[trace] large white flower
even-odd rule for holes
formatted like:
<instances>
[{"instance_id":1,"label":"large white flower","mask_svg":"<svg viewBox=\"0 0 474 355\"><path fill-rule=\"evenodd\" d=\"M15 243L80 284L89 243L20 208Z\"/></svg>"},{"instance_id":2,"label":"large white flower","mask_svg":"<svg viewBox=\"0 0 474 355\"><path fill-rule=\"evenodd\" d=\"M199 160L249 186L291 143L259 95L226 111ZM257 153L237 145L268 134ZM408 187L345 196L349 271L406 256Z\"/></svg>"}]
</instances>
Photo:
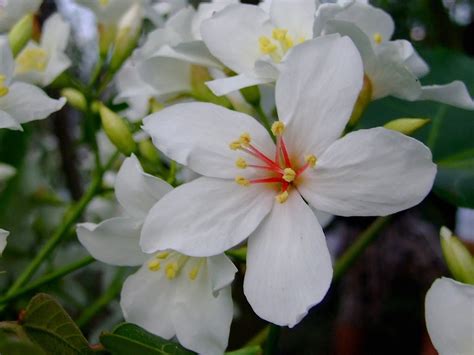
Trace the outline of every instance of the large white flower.
<instances>
[{"instance_id":1,"label":"large white flower","mask_svg":"<svg viewBox=\"0 0 474 355\"><path fill-rule=\"evenodd\" d=\"M30 41L24 49L19 54L15 60L15 78L22 81L27 82L41 86L47 86L52 82L65 70L71 65L71 61L64 52L68 43L70 32L70 25L62 19L59 12L51 16L45 21L41 37L40 43Z\"/></svg>"},{"instance_id":2,"label":"large white flower","mask_svg":"<svg viewBox=\"0 0 474 355\"><path fill-rule=\"evenodd\" d=\"M370 81L373 101L390 95L410 101L421 100L432 100L468 109L474 109L474 102L470 96L464 83L457 81L444 85L438 85L422 86L418 79L428 73L429 69L427 65L414 49L411 43L405 40L390 41L394 31L394 23L389 14L380 9L376 8L364 1L360 0L349 5L327 4L321 5L317 12L317 30L324 34L337 33L351 37L358 48L363 59L365 73Z\"/></svg>"},{"instance_id":3,"label":"large white flower","mask_svg":"<svg viewBox=\"0 0 474 355\"><path fill-rule=\"evenodd\" d=\"M33 13L37 11L43 0L7 0L3 2L4 6L0 6L0 33L9 31L12 26L25 15L28 13Z\"/></svg>"},{"instance_id":4,"label":"large white flower","mask_svg":"<svg viewBox=\"0 0 474 355\"><path fill-rule=\"evenodd\" d=\"M121 306L126 320L139 325L151 332L168 339L176 336L182 345L199 353L212 354L222 354L226 348L233 314L233 308L230 285L233 280L236 269L230 260L223 254L207 258L193 258L171 251L148 254L143 253L139 246L139 236L145 216L155 203L173 188L167 183L143 172L137 157L133 156L125 160L118 174L115 187L116 197L125 211L126 216L109 219L99 224L86 223L78 225L77 232L80 241L96 259L114 265L143 266L134 274L128 277L123 286L121 297Z\"/></svg>"},{"instance_id":5,"label":"large white flower","mask_svg":"<svg viewBox=\"0 0 474 355\"><path fill-rule=\"evenodd\" d=\"M315 0L272 0L269 13L257 6L242 4L231 5L216 14L210 19L201 24L201 34L204 41L213 55L229 68L239 74L230 78L218 79L207 84L216 95L223 95L241 88L258 84L274 82L278 76L278 66L292 47L313 37L313 28L316 5Z\"/></svg>"},{"instance_id":6,"label":"large white flower","mask_svg":"<svg viewBox=\"0 0 474 355\"><path fill-rule=\"evenodd\" d=\"M435 281L427 293L425 301L425 314L427 329L433 344L440 355L472 355L474 348L474 286L461 283L448 278L443 277Z\"/></svg>"},{"instance_id":7,"label":"large white flower","mask_svg":"<svg viewBox=\"0 0 474 355\"><path fill-rule=\"evenodd\" d=\"M5 230L1 229L0 230L0 255L2 254L7 244L7 238L9 234L9 232Z\"/></svg>"},{"instance_id":8,"label":"large white flower","mask_svg":"<svg viewBox=\"0 0 474 355\"><path fill-rule=\"evenodd\" d=\"M171 158L204 176L177 188L158 202L150 212L142 229L141 246L147 252L169 248L194 256L216 255L240 243L248 237L247 273L245 278L244 291L255 312L261 317L276 324L293 326L302 319L310 307L320 302L326 293L332 279L332 266L322 229L306 201L319 210L342 216L366 216L391 214L418 204L431 189L436 170L429 150L418 141L398 133L381 128L357 131L340 138L350 116L363 81L362 63L357 50L348 37L328 36L305 42L292 51L276 85L276 103L280 120L271 127L277 138L276 146L263 127L252 117L207 103L189 103L172 106L146 118L144 128L152 137L156 146Z\"/></svg>"},{"instance_id":9,"label":"large white flower","mask_svg":"<svg viewBox=\"0 0 474 355\"><path fill-rule=\"evenodd\" d=\"M43 119L47 117L52 113L61 109L67 101L63 98L57 100L51 99L39 88L30 84L18 82L12 82L14 67L14 60L7 40L3 39L0 42L0 128L8 128L17 130L21 130L21 124L36 120Z\"/></svg>"}]
</instances>

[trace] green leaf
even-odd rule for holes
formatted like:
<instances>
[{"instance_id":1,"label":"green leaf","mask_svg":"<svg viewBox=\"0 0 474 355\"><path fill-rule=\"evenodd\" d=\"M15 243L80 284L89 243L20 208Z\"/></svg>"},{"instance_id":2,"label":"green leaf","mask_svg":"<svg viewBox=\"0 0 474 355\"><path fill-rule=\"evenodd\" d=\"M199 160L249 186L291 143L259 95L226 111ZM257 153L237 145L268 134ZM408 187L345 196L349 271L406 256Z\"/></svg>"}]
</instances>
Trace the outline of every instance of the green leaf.
<instances>
[{"instance_id":1,"label":"green leaf","mask_svg":"<svg viewBox=\"0 0 474 355\"><path fill-rule=\"evenodd\" d=\"M88 343L77 326L66 312L56 300L47 294L38 294L32 299L27 307L21 322L22 327L27 335L33 342L37 344L48 354L74 355L79 354L89 354L93 351L89 347Z\"/></svg>"},{"instance_id":2,"label":"green leaf","mask_svg":"<svg viewBox=\"0 0 474 355\"><path fill-rule=\"evenodd\" d=\"M429 146L433 153L433 159L438 165L438 172L434 187L434 192L447 201L457 206L474 208L474 112L456 108L446 105L428 101L416 102L409 102L393 98L386 98L370 104L358 128L381 126L394 119L401 117L426 117L432 119L431 123L419 130L414 136ZM431 71L429 75L421 80L423 85L436 84L445 84L455 80L462 80L466 85L472 96L474 96L474 59L447 49L440 48L420 51L423 57L431 67Z\"/></svg>"},{"instance_id":3,"label":"green leaf","mask_svg":"<svg viewBox=\"0 0 474 355\"><path fill-rule=\"evenodd\" d=\"M31 342L25 333L22 327L16 322L0 322L0 354L17 355L21 355L25 354L32 355L46 355L44 351L36 345Z\"/></svg>"},{"instance_id":4,"label":"green leaf","mask_svg":"<svg viewBox=\"0 0 474 355\"><path fill-rule=\"evenodd\" d=\"M254 345L256 346L250 346L239 349L234 351L224 353L226 354L224 355L258 355L262 354L262 350L260 346L258 345Z\"/></svg>"},{"instance_id":5,"label":"green leaf","mask_svg":"<svg viewBox=\"0 0 474 355\"><path fill-rule=\"evenodd\" d=\"M150 355L187 355L196 354L175 343L164 339L148 332L136 325L128 323L122 323L111 333L103 333L100 338L100 340L104 347L114 355L127 355L131 354Z\"/></svg>"}]
</instances>

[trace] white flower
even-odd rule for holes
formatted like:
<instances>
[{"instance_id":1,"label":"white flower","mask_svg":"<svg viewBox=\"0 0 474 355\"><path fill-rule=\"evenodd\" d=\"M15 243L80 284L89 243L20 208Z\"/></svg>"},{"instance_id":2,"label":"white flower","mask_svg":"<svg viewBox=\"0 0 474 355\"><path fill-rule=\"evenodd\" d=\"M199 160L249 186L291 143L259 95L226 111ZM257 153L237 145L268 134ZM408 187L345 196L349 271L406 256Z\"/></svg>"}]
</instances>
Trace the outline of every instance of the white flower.
<instances>
[{"instance_id":1,"label":"white flower","mask_svg":"<svg viewBox=\"0 0 474 355\"><path fill-rule=\"evenodd\" d=\"M169 107L145 119L144 128L150 135L159 149L171 158L204 176L177 188L158 202L149 213L142 230L141 241L142 249L147 252L168 248L194 256L216 255L248 239L247 271L243 290L255 312L261 317L276 324L293 326L298 323L312 306L320 302L326 293L332 279L332 267L323 232L307 201L316 209L336 215L351 216L387 215L417 205L431 189L436 169L431 160L431 152L418 141L398 133L381 128L356 131L339 139L347 123L362 84L363 74L361 60L356 48L347 37L329 36L305 42L293 49L276 85L276 103L280 120L271 127L277 138L276 147L266 130L252 117L207 103L187 103Z\"/></svg>"},{"instance_id":2,"label":"white flower","mask_svg":"<svg viewBox=\"0 0 474 355\"><path fill-rule=\"evenodd\" d=\"M0 128L8 128L22 131L21 124L36 120L43 119L49 116L50 114L59 110L63 107L66 101L64 98L57 100L51 99L39 88L30 84L18 82L12 82L14 67L14 62L10 47L6 40L0 40Z\"/></svg>"},{"instance_id":3,"label":"white flower","mask_svg":"<svg viewBox=\"0 0 474 355\"><path fill-rule=\"evenodd\" d=\"M43 0L6 0L2 5L0 9L0 33L9 31L12 26L25 15L28 13L33 13L37 11Z\"/></svg>"},{"instance_id":4,"label":"white flower","mask_svg":"<svg viewBox=\"0 0 474 355\"><path fill-rule=\"evenodd\" d=\"M172 190L171 186L159 179L144 173L136 157L133 156L125 160L117 176L115 188L117 199L124 209L126 216L109 219L99 224L86 223L78 225L77 232L80 241L95 258L109 264L116 265L143 266L125 281L121 296L121 306L126 320L139 325L149 331L167 339L176 336L182 345L199 353L214 354L222 354L226 348L233 312L230 285L237 269L224 254L206 258L194 258L170 251L148 254L143 253L139 246L140 231L146 215L151 207L168 192Z\"/></svg>"},{"instance_id":5,"label":"white flower","mask_svg":"<svg viewBox=\"0 0 474 355\"><path fill-rule=\"evenodd\" d=\"M474 109L474 102L470 96L465 85L458 80L445 85L438 85L422 86L418 79L428 73L429 69L427 65L414 49L411 43L405 40L390 41L394 31L394 23L389 14L363 1L359 1L348 5L324 4L319 8L316 15L318 31L325 33L337 33L351 37L358 48L363 59L365 73L370 80L373 100L385 97L390 95L410 101L421 100L432 100L468 109Z\"/></svg>"},{"instance_id":6,"label":"white flower","mask_svg":"<svg viewBox=\"0 0 474 355\"><path fill-rule=\"evenodd\" d=\"M0 230L0 255L2 254L7 244L7 238L9 234L9 232L5 230L1 229Z\"/></svg>"},{"instance_id":7,"label":"white flower","mask_svg":"<svg viewBox=\"0 0 474 355\"><path fill-rule=\"evenodd\" d=\"M70 25L62 19L59 13L55 13L46 20L44 24L40 42L39 44L31 40L26 47L21 51L15 60L15 78L22 81L41 86L47 86L52 82L71 65L71 62L64 52L68 43L70 32Z\"/></svg>"},{"instance_id":8,"label":"white flower","mask_svg":"<svg viewBox=\"0 0 474 355\"><path fill-rule=\"evenodd\" d=\"M241 88L258 84L274 82L278 76L278 65L284 58L291 48L300 43L313 38L313 28L316 5L315 0L273 0L270 5L270 13L257 6L242 4L231 5L216 14L210 19L202 23L201 34L204 41L213 55L229 68L239 74L233 77L211 81L207 84L216 95L223 95Z\"/></svg>"},{"instance_id":9,"label":"white flower","mask_svg":"<svg viewBox=\"0 0 474 355\"><path fill-rule=\"evenodd\" d=\"M152 11L148 11L146 15L157 27L164 25L165 19L170 17L188 5L188 0L159 0L151 6Z\"/></svg>"},{"instance_id":10,"label":"white flower","mask_svg":"<svg viewBox=\"0 0 474 355\"><path fill-rule=\"evenodd\" d=\"M443 277L436 280L427 293L425 301L425 314L427 329L433 344L440 355L472 355L474 348L474 286L461 283L448 278Z\"/></svg>"},{"instance_id":11,"label":"white flower","mask_svg":"<svg viewBox=\"0 0 474 355\"><path fill-rule=\"evenodd\" d=\"M103 24L107 26L112 25L117 25L123 16L134 3L138 4L142 6L147 6L150 2L150 0L75 0L79 4L85 6L92 10L96 16L98 23Z\"/></svg>"}]
</instances>

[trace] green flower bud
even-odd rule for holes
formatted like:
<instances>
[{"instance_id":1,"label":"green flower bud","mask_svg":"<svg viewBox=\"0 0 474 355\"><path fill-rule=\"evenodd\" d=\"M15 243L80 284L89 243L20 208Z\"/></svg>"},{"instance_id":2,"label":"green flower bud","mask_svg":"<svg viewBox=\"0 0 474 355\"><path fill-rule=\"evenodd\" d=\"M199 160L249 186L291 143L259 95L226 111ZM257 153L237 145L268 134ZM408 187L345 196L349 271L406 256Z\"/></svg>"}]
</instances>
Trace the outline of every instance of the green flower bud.
<instances>
[{"instance_id":1,"label":"green flower bud","mask_svg":"<svg viewBox=\"0 0 474 355\"><path fill-rule=\"evenodd\" d=\"M372 99L372 84L369 78L364 74L364 79L363 86L360 92L349 121L348 126L353 127L358 123L363 113L368 105Z\"/></svg>"},{"instance_id":2,"label":"green flower bud","mask_svg":"<svg viewBox=\"0 0 474 355\"><path fill-rule=\"evenodd\" d=\"M73 88L65 88L61 90L61 96L65 97L70 105L76 109L80 111L86 111L87 107L87 102L85 96L79 91Z\"/></svg>"},{"instance_id":3,"label":"green flower bud","mask_svg":"<svg viewBox=\"0 0 474 355\"><path fill-rule=\"evenodd\" d=\"M150 139L146 139L139 142L138 147L140 155L150 162L153 163L159 161L159 155L157 150Z\"/></svg>"},{"instance_id":4,"label":"green flower bud","mask_svg":"<svg viewBox=\"0 0 474 355\"><path fill-rule=\"evenodd\" d=\"M418 130L423 127L430 122L430 119L416 118L401 118L390 121L383 126L383 127L392 130L397 131L406 135L412 135Z\"/></svg>"},{"instance_id":5,"label":"green flower bud","mask_svg":"<svg viewBox=\"0 0 474 355\"><path fill-rule=\"evenodd\" d=\"M14 58L15 58L26 45L31 38L33 33L34 14L27 14L20 19L13 27L8 34L8 38Z\"/></svg>"},{"instance_id":6,"label":"green flower bud","mask_svg":"<svg viewBox=\"0 0 474 355\"><path fill-rule=\"evenodd\" d=\"M224 96L219 97L213 94L211 90L207 86L205 83L213 79L209 73L208 69L204 67L196 65L191 65L191 79L192 95L198 100L213 103L231 109L232 105L228 98Z\"/></svg>"},{"instance_id":7,"label":"green flower bud","mask_svg":"<svg viewBox=\"0 0 474 355\"><path fill-rule=\"evenodd\" d=\"M441 245L445 261L454 278L458 281L465 283L474 285L474 261L473 257L463 243L456 237L452 233L448 228L442 227L440 231L441 239Z\"/></svg>"},{"instance_id":8,"label":"green flower bud","mask_svg":"<svg viewBox=\"0 0 474 355\"><path fill-rule=\"evenodd\" d=\"M117 148L121 152L125 155L128 156L135 152L137 148L137 146L135 142L131 131L127 123L124 119L104 105L99 103L99 111L102 122L102 125L106 134L110 140Z\"/></svg>"},{"instance_id":9,"label":"green flower bud","mask_svg":"<svg viewBox=\"0 0 474 355\"><path fill-rule=\"evenodd\" d=\"M103 60L107 57L109 50L116 36L117 30L115 25L110 25L100 24L98 25L99 43L99 48L100 56Z\"/></svg>"}]
</instances>

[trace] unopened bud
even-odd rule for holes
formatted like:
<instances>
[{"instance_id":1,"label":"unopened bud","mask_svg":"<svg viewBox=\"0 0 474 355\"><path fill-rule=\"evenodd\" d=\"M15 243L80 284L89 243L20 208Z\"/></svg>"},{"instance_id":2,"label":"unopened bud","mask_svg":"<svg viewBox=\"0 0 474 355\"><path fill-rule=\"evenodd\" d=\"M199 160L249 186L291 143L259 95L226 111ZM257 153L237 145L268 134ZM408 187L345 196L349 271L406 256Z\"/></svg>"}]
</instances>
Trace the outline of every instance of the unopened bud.
<instances>
[{"instance_id":1,"label":"unopened bud","mask_svg":"<svg viewBox=\"0 0 474 355\"><path fill-rule=\"evenodd\" d=\"M359 121L363 113L368 105L372 99L372 84L369 78L365 74L364 77L363 86L360 92L352 113L348 125L353 128Z\"/></svg>"},{"instance_id":2,"label":"unopened bud","mask_svg":"<svg viewBox=\"0 0 474 355\"><path fill-rule=\"evenodd\" d=\"M383 126L383 127L392 130L397 131L406 135L412 135L418 130L423 127L430 122L430 119L416 118L401 118L390 121Z\"/></svg>"},{"instance_id":3,"label":"unopened bud","mask_svg":"<svg viewBox=\"0 0 474 355\"><path fill-rule=\"evenodd\" d=\"M8 39L10 44L13 56L16 57L26 45L31 38L33 33L34 14L28 14L24 16L13 26L8 35Z\"/></svg>"},{"instance_id":4,"label":"unopened bud","mask_svg":"<svg viewBox=\"0 0 474 355\"><path fill-rule=\"evenodd\" d=\"M125 155L128 156L137 150L137 146L135 142L131 131L127 123L124 119L104 105L100 104L99 110L103 128L106 134L110 140L117 148L121 152Z\"/></svg>"},{"instance_id":5,"label":"unopened bud","mask_svg":"<svg viewBox=\"0 0 474 355\"><path fill-rule=\"evenodd\" d=\"M68 103L74 108L80 111L86 111L87 107L87 102L85 96L79 91L73 88L65 88L61 90L61 96L65 97L66 98Z\"/></svg>"},{"instance_id":6,"label":"unopened bud","mask_svg":"<svg viewBox=\"0 0 474 355\"><path fill-rule=\"evenodd\" d=\"M196 99L216 104L231 109L232 105L228 98L224 96L219 97L213 94L211 90L207 87L206 82L213 80L213 79L209 73L208 69L202 66L192 65L191 68L191 82L192 94Z\"/></svg>"},{"instance_id":7,"label":"unopened bud","mask_svg":"<svg viewBox=\"0 0 474 355\"><path fill-rule=\"evenodd\" d=\"M157 150L150 139L146 139L139 142L138 147L140 153L142 157L143 157L147 160L152 163L157 162L159 159L159 155Z\"/></svg>"},{"instance_id":8,"label":"unopened bud","mask_svg":"<svg viewBox=\"0 0 474 355\"><path fill-rule=\"evenodd\" d=\"M474 285L474 261L473 257L460 239L454 236L448 228L442 227L440 231L441 239L441 246L446 263L450 271L455 279L461 282Z\"/></svg>"}]
</instances>

